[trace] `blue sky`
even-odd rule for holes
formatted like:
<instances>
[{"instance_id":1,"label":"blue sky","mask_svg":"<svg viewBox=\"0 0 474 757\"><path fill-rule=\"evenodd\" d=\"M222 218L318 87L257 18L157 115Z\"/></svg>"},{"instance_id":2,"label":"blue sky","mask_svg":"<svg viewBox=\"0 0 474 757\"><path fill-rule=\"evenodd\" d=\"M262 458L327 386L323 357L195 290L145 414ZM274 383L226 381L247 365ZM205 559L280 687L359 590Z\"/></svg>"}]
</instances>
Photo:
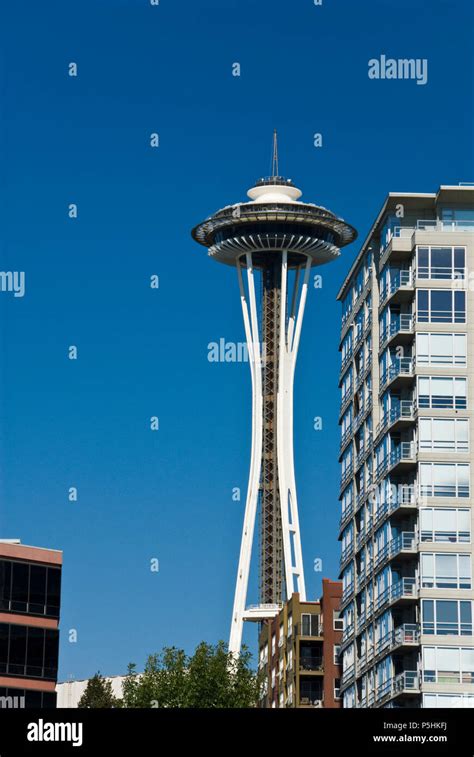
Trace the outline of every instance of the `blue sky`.
<instances>
[{"instance_id":1,"label":"blue sky","mask_svg":"<svg viewBox=\"0 0 474 757\"><path fill-rule=\"evenodd\" d=\"M26 0L2 10L0 76L0 269L26 271L25 297L0 292L0 535L64 551L60 678L123 673L131 660L141 667L147 655L171 643L191 651L200 640L227 639L244 505L232 500L232 487L246 488L250 438L250 383L248 365L209 363L206 345L221 338L238 342L244 339L235 271L211 262L190 237L190 228L221 206L244 199L247 188L269 171L272 129L279 130L281 172L303 189L303 199L325 205L354 225L363 240L388 191L435 191L439 184L473 180L472 6L467 0L398 0L295 2L238 0L164 1L152 8L146 0L71 0L36 2ZM296 469L307 587L311 599L319 595L321 574L313 571L314 558L322 558L325 576L336 578L338 560L338 340L340 317L336 291L359 247L355 243L323 271L324 289L310 291L297 366L295 413ZM368 60L381 55L428 59L429 82L368 80ZM78 219L68 219L68 204L78 203ZM78 502L68 502L68 487L78 486ZM159 149L148 146L151 132L160 134ZM160 275L159 291L148 287L151 274ZM161 430L149 431L149 418L157 414ZM79 65L76 79L66 75L71 60ZM68 360L68 345L78 346L78 360ZM313 417L323 416L323 431L313 431ZM323 148L312 146L315 132L323 134ZM159 558L159 573L149 571L153 557ZM234 62L241 64L241 77L231 76ZM71 628L77 629L77 644L67 640ZM255 641L255 626L245 636Z\"/></svg>"}]
</instances>

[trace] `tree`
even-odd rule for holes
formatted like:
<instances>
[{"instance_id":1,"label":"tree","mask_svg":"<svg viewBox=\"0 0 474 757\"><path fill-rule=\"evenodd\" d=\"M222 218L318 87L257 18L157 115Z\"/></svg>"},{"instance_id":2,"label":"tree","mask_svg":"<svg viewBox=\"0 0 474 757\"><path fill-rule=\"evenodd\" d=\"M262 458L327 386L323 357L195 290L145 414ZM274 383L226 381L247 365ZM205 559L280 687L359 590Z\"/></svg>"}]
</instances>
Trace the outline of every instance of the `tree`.
<instances>
[{"instance_id":1,"label":"tree","mask_svg":"<svg viewBox=\"0 0 474 757\"><path fill-rule=\"evenodd\" d=\"M134 665L130 665L123 687L123 707L221 708L243 708L256 706L258 699L259 685L257 677L250 667L252 655L245 646L238 657L234 657L227 649L223 641L213 646L203 642L199 644L192 656L187 656L184 651L174 647L164 648L162 652L149 657L143 674L138 675Z\"/></svg>"},{"instance_id":2,"label":"tree","mask_svg":"<svg viewBox=\"0 0 474 757\"><path fill-rule=\"evenodd\" d=\"M104 679L98 671L88 682L85 690L81 698L78 703L78 708L116 708L121 706L121 700L114 696L111 682Z\"/></svg>"}]
</instances>

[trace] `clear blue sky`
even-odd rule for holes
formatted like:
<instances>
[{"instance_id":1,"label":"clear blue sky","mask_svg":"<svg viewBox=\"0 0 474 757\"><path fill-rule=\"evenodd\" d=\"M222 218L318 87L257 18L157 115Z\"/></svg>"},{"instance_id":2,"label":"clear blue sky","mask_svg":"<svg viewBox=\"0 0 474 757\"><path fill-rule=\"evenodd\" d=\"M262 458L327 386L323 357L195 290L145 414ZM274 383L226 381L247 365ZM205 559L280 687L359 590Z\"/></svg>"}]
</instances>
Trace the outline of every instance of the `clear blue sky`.
<instances>
[{"instance_id":1,"label":"clear blue sky","mask_svg":"<svg viewBox=\"0 0 474 757\"><path fill-rule=\"evenodd\" d=\"M123 673L130 659L141 668L147 654L172 643L191 651L200 640L227 639L244 505L232 501L232 487L246 488L250 437L250 382L247 364L214 364L206 360L209 341L244 339L235 272L212 262L190 237L190 227L223 205L245 199L246 188L269 171L272 129L280 133L280 171L304 190L303 199L325 205L357 227L362 241L388 191L435 191L439 184L472 180L472 8L469 0L370 0L324 0L321 8L310 1L244 0L161 1L158 8L143 0L25 0L2 9L0 79L0 269L26 271L26 293L23 299L0 293L0 535L64 551L60 677ZM340 315L335 292L358 248L356 243L324 270L324 287L309 297L297 369L295 420L296 467L308 596L319 595L321 575L312 570L315 557L323 558L325 576L336 578L338 560L338 340ZM429 59L428 85L408 81L370 81L367 60L381 55ZM78 203L78 220L67 219L67 206ZM78 503L66 499L69 486L79 487ZM149 133L159 132L160 148L149 148ZM79 360L66 359L70 344L78 345ZM149 276L160 275L160 290L150 291ZM159 415L160 431L148 430L151 415ZM323 133L323 149L313 148L313 133ZM66 75L70 61L78 62L78 78ZM323 432L312 430L315 415L323 415ZM160 559L159 574L149 572L152 557ZM69 628L78 629L78 643L68 643ZM232 63L241 63L241 78L232 77ZM245 635L255 640L254 626Z\"/></svg>"}]
</instances>

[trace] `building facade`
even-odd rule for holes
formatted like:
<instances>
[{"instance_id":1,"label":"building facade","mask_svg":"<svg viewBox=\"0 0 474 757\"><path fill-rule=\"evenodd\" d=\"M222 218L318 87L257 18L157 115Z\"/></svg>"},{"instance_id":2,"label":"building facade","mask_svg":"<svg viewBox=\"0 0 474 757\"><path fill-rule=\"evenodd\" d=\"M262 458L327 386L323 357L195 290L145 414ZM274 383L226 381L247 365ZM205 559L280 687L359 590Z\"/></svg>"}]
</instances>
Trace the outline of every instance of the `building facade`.
<instances>
[{"instance_id":1,"label":"building facade","mask_svg":"<svg viewBox=\"0 0 474 757\"><path fill-rule=\"evenodd\" d=\"M344 707L474 707L474 640L472 634L472 482L474 382L474 302L471 272L474 268L474 185L442 186L433 194L389 194L337 297L342 302L340 445L342 515L340 523L343 632L341 689Z\"/></svg>"},{"instance_id":2,"label":"building facade","mask_svg":"<svg viewBox=\"0 0 474 757\"><path fill-rule=\"evenodd\" d=\"M266 708L302 708L315 707L336 708L341 706L339 690L340 673L339 654L342 635L342 622L339 611L342 589L340 582L323 579L323 595L319 601L301 601L297 592L284 604L277 617L263 622L259 638L259 671L263 680L260 706Z\"/></svg>"},{"instance_id":3,"label":"building facade","mask_svg":"<svg viewBox=\"0 0 474 757\"><path fill-rule=\"evenodd\" d=\"M0 707L52 708L56 706L56 687L58 664L60 597L62 552L21 545L17 540L0 541Z\"/></svg>"}]
</instances>

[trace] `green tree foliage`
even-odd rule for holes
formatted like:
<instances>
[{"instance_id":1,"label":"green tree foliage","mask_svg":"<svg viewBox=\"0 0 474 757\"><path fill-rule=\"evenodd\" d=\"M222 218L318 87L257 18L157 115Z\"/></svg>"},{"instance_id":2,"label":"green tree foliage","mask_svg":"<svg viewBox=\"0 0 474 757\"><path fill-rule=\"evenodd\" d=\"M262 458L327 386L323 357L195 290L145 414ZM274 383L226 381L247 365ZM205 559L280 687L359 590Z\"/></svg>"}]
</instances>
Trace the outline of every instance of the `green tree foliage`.
<instances>
[{"instance_id":1,"label":"green tree foliage","mask_svg":"<svg viewBox=\"0 0 474 757\"><path fill-rule=\"evenodd\" d=\"M78 703L78 708L116 708L121 706L121 700L115 697L112 690L112 686L111 682L104 679L98 671L89 681L83 694Z\"/></svg>"},{"instance_id":2,"label":"green tree foliage","mask_svg":"<svg viewBox=\"0 0 474 757\"><path fill-rule=\"evenodd\" d=\"M228 651L223 641L213 646L202 642L196 649L192 656L187 656L184 651L174 648L164 648L162 652L149 657L143 674L137 675L135 665L130 665L127 676L123 684L123 707L220 708L245 708L257 706L259 683L257 677L250 667L252 654L244 646L239 657L235 659Z\"/></svg>"}]
</instances>

